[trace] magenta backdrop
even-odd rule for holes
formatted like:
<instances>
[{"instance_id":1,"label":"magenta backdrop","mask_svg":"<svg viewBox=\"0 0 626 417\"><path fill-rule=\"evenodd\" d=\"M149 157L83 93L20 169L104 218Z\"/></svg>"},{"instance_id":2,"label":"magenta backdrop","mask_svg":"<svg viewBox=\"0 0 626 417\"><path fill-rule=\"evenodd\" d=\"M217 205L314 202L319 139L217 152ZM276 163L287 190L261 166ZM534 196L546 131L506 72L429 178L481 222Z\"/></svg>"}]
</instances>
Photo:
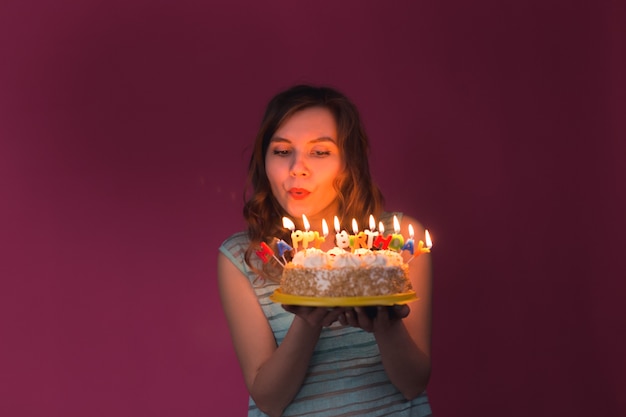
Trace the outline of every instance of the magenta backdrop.
<instances>
[{"instance_id":1,"label":"magenta backdrop","mask_svg":"<svg viewBox=\"0 0 626 417\"><path fill-rule=\"evenodd\" d=\"M215 284L215 259L219 242L241 227L241 198L248 151L266 101L275 92L298 81L329 84L344 90L359 105L372 140L374 173L387 198L389 208L413 213L433 232L435 269L433 375L429 389L435 416L626 416L626 375L624 294L626 115L626 10L623 2L526 1L378 2L360 1L296 2L106 1L4 1L0 7L0 179L2 227L0 235L0 416L243 416L246 412L246 394L220 307Z\"/></svg>"}]
</instances>

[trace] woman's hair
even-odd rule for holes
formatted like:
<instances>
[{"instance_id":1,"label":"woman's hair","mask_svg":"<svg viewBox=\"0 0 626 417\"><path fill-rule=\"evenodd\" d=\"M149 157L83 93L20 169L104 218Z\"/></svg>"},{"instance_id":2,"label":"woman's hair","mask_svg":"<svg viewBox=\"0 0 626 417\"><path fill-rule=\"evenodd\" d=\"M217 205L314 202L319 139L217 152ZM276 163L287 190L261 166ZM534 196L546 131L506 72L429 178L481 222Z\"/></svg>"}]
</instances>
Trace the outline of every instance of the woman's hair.
<instances>
[{"instance_id":1,"label":"woman's hair","mask_svg":"<svg viewBox=\"0 0 626 417\"><path fill-rule=\"evenodd\" d=\"M270 183L266 174L265 159L271 138L287 119L297 112L312 107L322 107L331 111L337 125L337 141L344 168L343 172L335 181L338 199L338 216L343 229L348 229L353 218L363 225L368 223L369 215L379 216L382 211L383 196L372 180L368 162L369 144L356 107L347 97L333 88L304 85L297 85L273 97L267 107L255 141L249 165L248 176L248 186L244 195L245 203L243 213L248 225L248 233L251 243L245 254L246 263L264 277L277 281L281 268L274 259L264 265L262 272L252 266L250 259L262 241L276 249L275 242L276 238L289 242L290 232L282 227L282 217L288 215L272 194ZM327 219L330 225L334 219Z\"/></svg>"}]
</instances>

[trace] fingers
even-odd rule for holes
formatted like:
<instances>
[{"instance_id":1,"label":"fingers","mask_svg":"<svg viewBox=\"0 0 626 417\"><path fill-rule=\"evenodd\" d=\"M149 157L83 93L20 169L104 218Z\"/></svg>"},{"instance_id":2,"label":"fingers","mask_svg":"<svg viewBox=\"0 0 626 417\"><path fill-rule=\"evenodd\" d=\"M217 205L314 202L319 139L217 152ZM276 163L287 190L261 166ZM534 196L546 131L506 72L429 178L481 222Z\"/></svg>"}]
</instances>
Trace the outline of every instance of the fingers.
<instances>
[{"instance_id":1,"label":"fingers","mask_svg":"<svg viewBox=\"0 0 626 417\"><path fill-rule=\"evenodd\" d=\"M296 315L306 321L311 327L327 327L331 325L343 314L344 308L311 307L291 305L282 305L284 310Z\"/></svg>"},{"instance_id":2,"label":"fingers","mask_svg":"<svg viewBox=\"0 0 626 417\"><path fill-rule=\"evenodd\" d=\"M299 316L313 316L317 315L322 316L328 311L333 310L324 308L293 305L289 305L283 304L282 307L285 310L291 313L295 314Z\"/></svg>"},{"instance_id":3,"label":"fingers","mask_svg":"<svg viewBox=\"0 0 626 417\"><path fill-rule=\"evenodd\" d=\"M338 320L340 324L346 326L359 327L359 324L357 316L354 310L352 309L344 309L339 315L337 320Z\"/></svg>"},{"instance_id":4,"label":"fingers","mask_svg":"<svg viewBox=\"0 0 626 417\"><path fill-rule=\"evenodd\" d=\"M344 310L343 308L334 308L332 309L319 309L321 310L325 310L325 314L322 319L322 324L325 328L330 326L340 318L343 314Z\"/></svg>"},{"instance_id":5,"label":"fingers","mask_svg":"<svg viewBox=\"0 0 626 417\"><path fill-rule=\"evenodd\" d=\"M365 308L361 307L355 307L354 310L356 314L356 327L359 327L368 332L373 331L374 325L373 319L369 315Z\"/></svg>"},{"instance_id":6,"label":"fingers","mask_svg":"<svg viewBox=\"0 0 626 417\"><path fill-rule=\"evenodd\" d=\"M402 319L406 318L410 313L410 307L407 305L394 305L393 308L393 313L394 317L396 317Z\"/></svg>"},{"instance_id":7,"label":"fingers","mask_svg":"<svg viewBox=\"0 0 626 417\"><path fill-rule=\"evenodd\" d=\"M293 314L297 315L302 311L302 307L295 305L281 304L281 307L286 311Z\"/></svg>"},{"instance_id":8,"label":"fingers","mask_svg":"<svg viewBox=\"0 0 626 417\"><path fill-rule=\"evenodd\" d=\"M379 306L377 307L331 308L319 307L312 307L289 305L283 305L284 310L297 315L307 321L310 325L327 327L331 325L336 321L345 326L359 327L368 332L388 327L392 321L406 318L410 313L410 309L408 305L396 305L388 307Z\"/></svg>"}]
</instances>

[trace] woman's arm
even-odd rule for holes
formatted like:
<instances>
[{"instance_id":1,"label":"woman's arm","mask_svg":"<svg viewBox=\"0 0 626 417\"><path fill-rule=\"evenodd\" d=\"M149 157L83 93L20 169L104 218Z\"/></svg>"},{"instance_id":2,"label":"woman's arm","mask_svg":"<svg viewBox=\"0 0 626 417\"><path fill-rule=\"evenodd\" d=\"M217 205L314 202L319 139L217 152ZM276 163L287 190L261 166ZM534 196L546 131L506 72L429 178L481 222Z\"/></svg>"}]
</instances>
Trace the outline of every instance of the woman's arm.
<instances>
[{"instance_id":1,"label":"woman's arm","mask_svg":"<svg viewBox=\"0 0 626 417\"><path fill-rule=\"evenodd\" d=\"M258 407L270 416L279 416L296 395L302 384L313 352L323 327L329 325L336 320L340 312L317 308L299 308L291 326L282 342L278 348L268 322L259 304L255 293L248 279L220 252L218 259L218 281L221 300L228 323L235 350L242 370L248 391Z\"/></svg>"},{"instance_id":2,"label":"woman's arm","mask_svg":"<svg viewBox=\"0 0 626 417\"><path fill-rule=\"evenodd\" d=\"M345 321L349 324L373 332L380 350L383 365L390 380L407 399L413 399L425 390L430 376L431 363L430 358L431 328L431 294L432 282L431 263L429 255L422 255L409 262L409 277L419 300L410 303L410 315L406 306L397 310L399 314L390 316L387 308L379 308L374 319L369 318L364 309L357 308L352 315L346 314ZM416 235L416 240L423 239L424 231L419 223L414 219L404 216L402 223L402 230L406 230L409 224L413 225ZM407 254L406 259L411 256Z\"/></svg>"}]
</instances>

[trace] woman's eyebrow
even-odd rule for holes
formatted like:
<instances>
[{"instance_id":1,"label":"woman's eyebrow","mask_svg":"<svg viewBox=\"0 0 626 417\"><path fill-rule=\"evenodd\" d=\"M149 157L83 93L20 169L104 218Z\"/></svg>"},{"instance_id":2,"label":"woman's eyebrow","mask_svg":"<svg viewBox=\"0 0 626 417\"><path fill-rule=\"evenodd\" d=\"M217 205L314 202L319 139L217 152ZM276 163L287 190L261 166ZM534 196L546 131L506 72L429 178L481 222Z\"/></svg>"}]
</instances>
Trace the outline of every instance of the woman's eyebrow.
<instances>
[{"instance_id":1,"label":"woman's eyebrow","mask_svg":"<svg viewBox=\"0 0 626 417\"><path fill-rule=\"evenodd\" d=\"M280 142L291 143L291 141L285 138L284 138L277 136L273 136L270 140L270 142Z\"/></svg>"},{"instance_id":2,"label":"woman's eyebrow","mask_svg":"<svg viewBox=\"0 0 626 417\"><path fill-rule=\"evenodd\" d=\"M335 139L332 138L327 136L322 136L324 137L320 137L311 141L310 142L310 143L329 142L336 143Z\"/></svg>"},{"instance_id":3,"label":"woman's eyebrow","mask_svg":"<svg viewBox=\"0 0 626 417\"><path fill-rule=\"evenodd\" d=\"M332 143L336 144L336 140L330 137L326 136L322 136L322 137L317 138L310 141L307 143L333 142ZM277 136L273 136L270 140L270 142L276 142L291 143L291 140L281 137Z\"/></svg>"}]
</instances>

